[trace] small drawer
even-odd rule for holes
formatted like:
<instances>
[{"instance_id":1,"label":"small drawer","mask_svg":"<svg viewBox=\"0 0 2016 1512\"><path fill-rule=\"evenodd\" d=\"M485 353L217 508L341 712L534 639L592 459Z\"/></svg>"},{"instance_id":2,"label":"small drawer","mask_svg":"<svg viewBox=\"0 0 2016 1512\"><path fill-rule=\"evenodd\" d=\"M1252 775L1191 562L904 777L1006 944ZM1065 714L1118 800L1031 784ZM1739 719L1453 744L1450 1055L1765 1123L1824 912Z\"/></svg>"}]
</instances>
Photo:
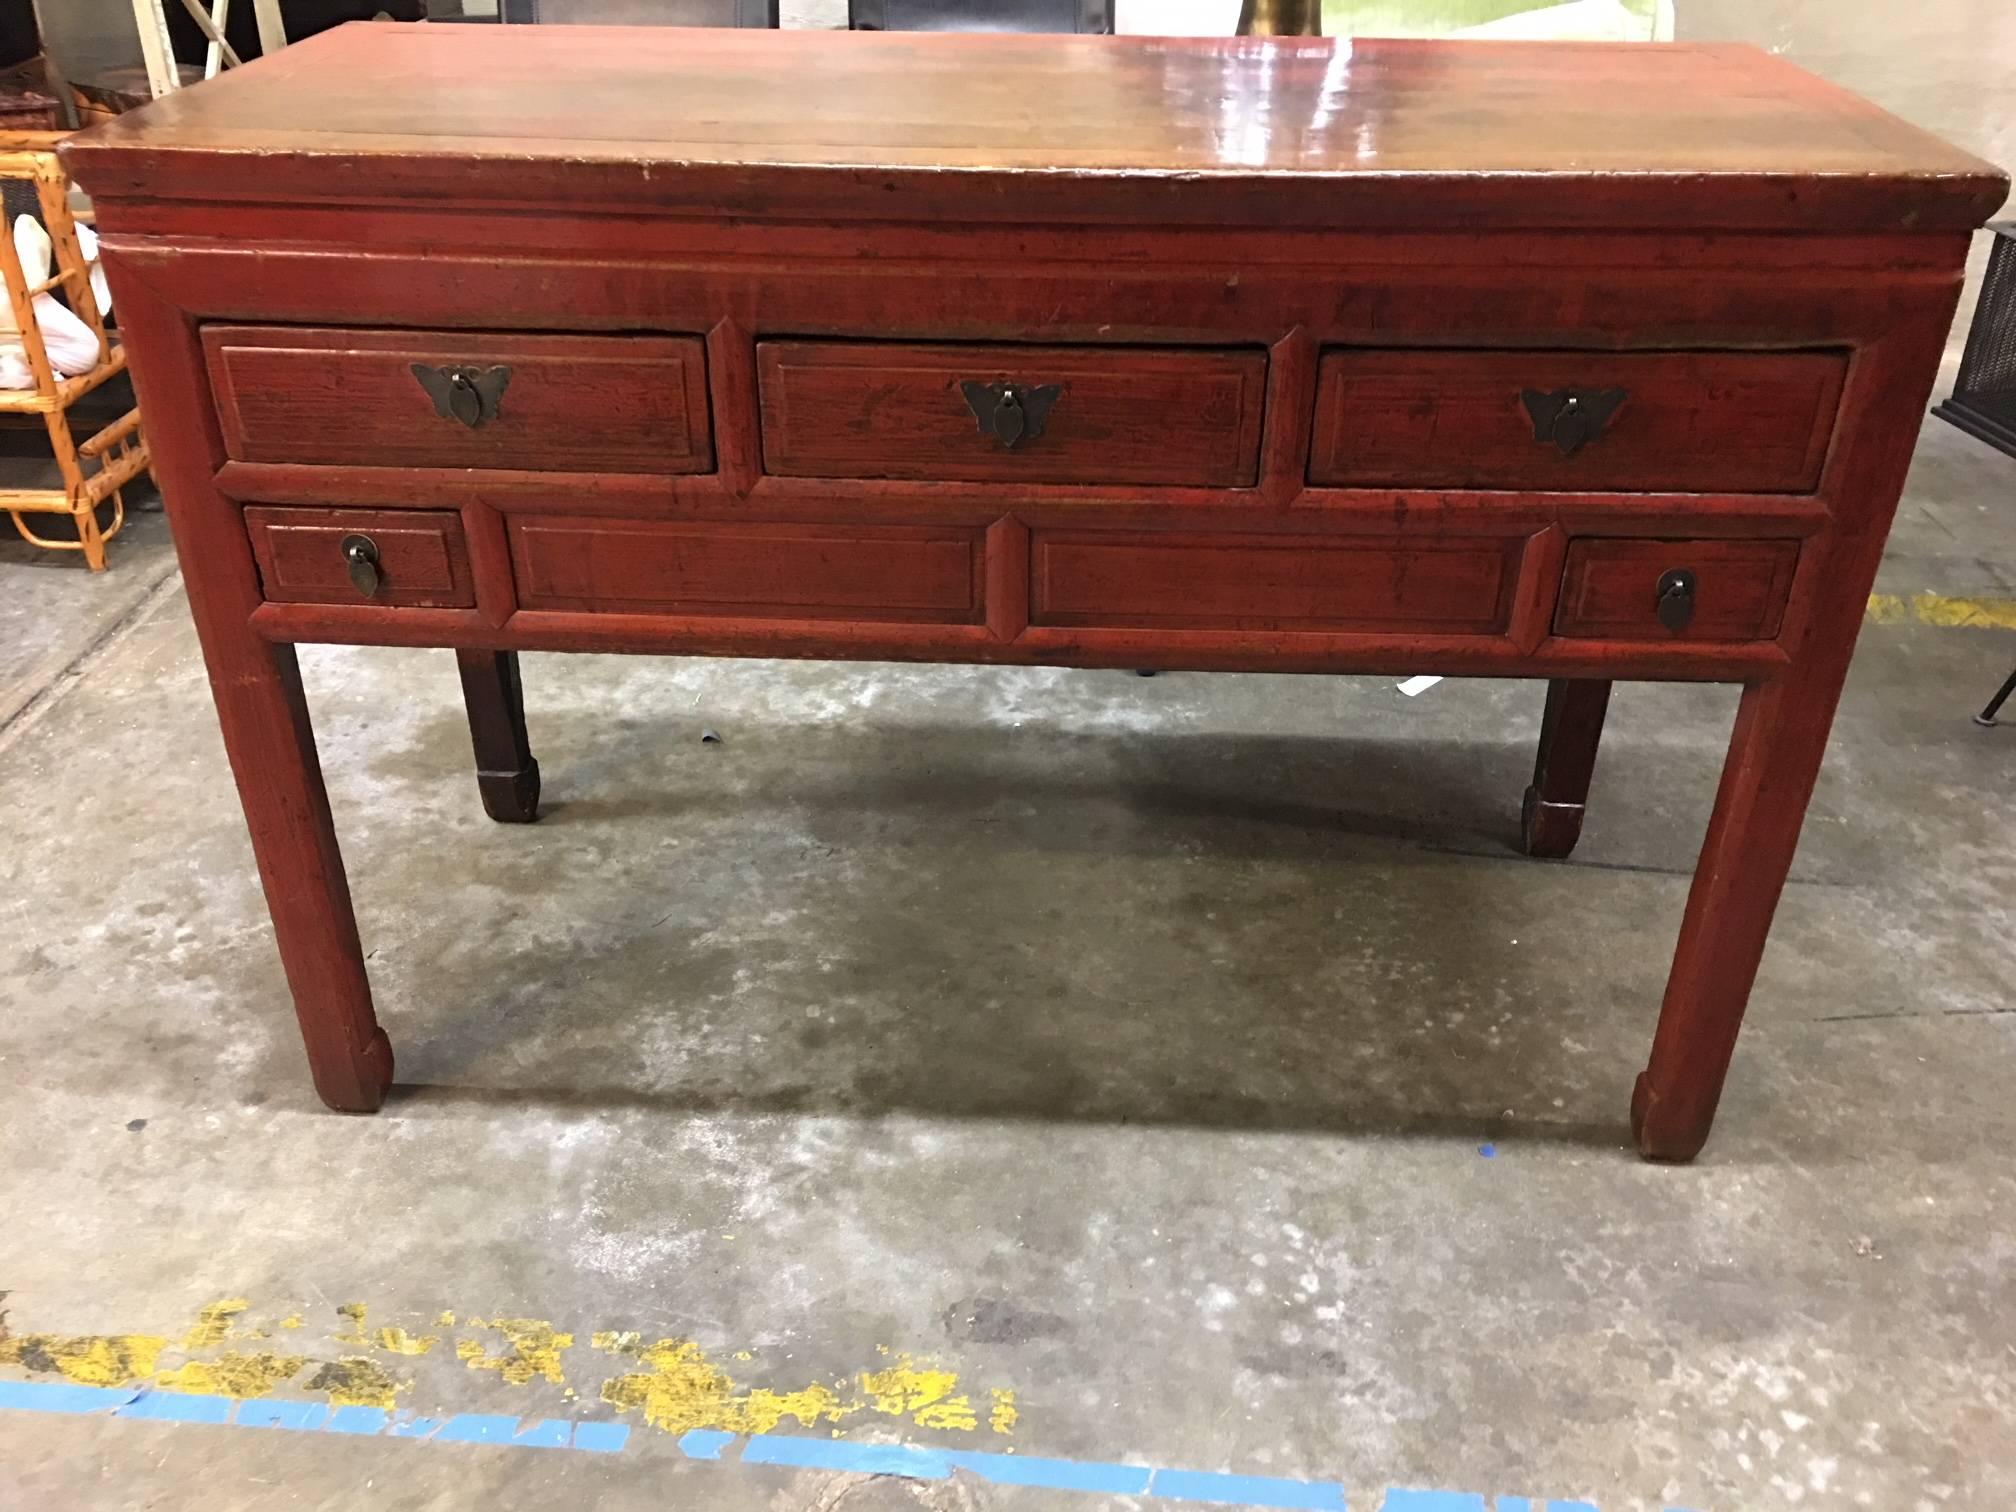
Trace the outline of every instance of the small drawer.
<instances>
[{"instance_id":1,"label":"small drawer","mask_svg":"<svg viewBox=\"0 0 2016 1512\"><path fill-rule=\"evenodd\" d=\"M510 545L520 609L873 622L972 623L982 618L982 532L966 527L770 525L641 521L554 516L512 518Z\"/></svg>"},{"instance_id":2,"label":"small drawer","mask_svg":"<svg viewBox=\"0 0 2016 1512\"><path fill-rule=\"evenodd\" d=\"M450 511L381 511L248 506L244 514L267 601L447 608L473 607L475 598L461 518Z\"/></svg>"},{"instance_id":3,"label":"small drawer","mask_svg":"<svg viewBox=\"0 0 2016 1512\"><path fill-rule=\"evenodd\" d=\"M1399 542L1389 538L1061 531L1036 533L1032 541L1032 623L1059 626L1483 635L1502 635L1507 627L1524 536Z\"/></svg>"},{"instance_id":4,"label":"small drawer","mask_svg":"<svg viewBox=\"0 0 2016 1512\"><path fill-rule=\"evenodd\" d=\"M1249 486L1255 483L1267 357L1263 350L899 344L870 342L766 341L757 346L765 470L779 476L987 482Z\"/></svg>"},{"instance_id":5,"label":"small drawer","mask_svg":"<svg viewBox=\"0 0 2016 1512\"><path fill-rule=\"evenodd\" d=\"M1560 636L1619 640L1766 641L1777 636L1800 550L1798 541L1655 540L1654 539L1575 539L1568 548L1553 631Z\"/></svg>"},{"instance_id":6,"label":"small drawer","mask_svg":"<svg viewBox=\"0 0 2016 1512\"><path fill-rule=\"evenodd\" d=\"M1818 486L1845 374L1846 358L1837 352L1743 353L1443 352L1333 349L1321 358L1309 480L1318 485L1583 491L1808 492Z\"/></svg>"},{"instance_id":7,"label":"small drawer","mask_svg":"<svg viewBox=\"0 0 2016 1512\"><path fill-rule=\"evenodd\" d=\"M202 334L227 452L233 459L266 463L677 474L709 471L714 467L702 343L694 338L642 336L551 336L462 332L411 332L211 325Z\"/></svg>"}]
</instances>

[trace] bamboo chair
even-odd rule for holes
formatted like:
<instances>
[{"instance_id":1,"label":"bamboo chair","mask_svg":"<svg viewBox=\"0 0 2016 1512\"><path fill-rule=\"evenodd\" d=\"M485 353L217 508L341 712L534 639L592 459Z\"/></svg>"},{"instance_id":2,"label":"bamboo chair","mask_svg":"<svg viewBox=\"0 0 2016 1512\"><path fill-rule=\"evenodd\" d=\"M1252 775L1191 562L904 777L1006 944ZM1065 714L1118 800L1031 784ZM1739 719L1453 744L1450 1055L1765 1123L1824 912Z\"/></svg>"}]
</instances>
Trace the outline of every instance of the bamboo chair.
<instances>
[{"instance_id":1,"label":"bamboo chair","mask_svg":"<svg viewBox=\"0 0 2016 1512\"><path fill-rule=\"evenodd\" d=\"M90 283L68 200L69 184L54 149L63 132L0 132L0 179L31 181L52 246L52 275L42 283L30 286L15 248L10 217L0 232L0 269L34 388L0 391L0 413L40 414L64 485L61 489L0 489L0 503L24 538L45 549L81 551L90 571L106 570L105 543L124 526L123 487L150 467L137 406L80 442L73 434L67 412L80 399L126 368L124 347L108 335ZM33 309L34 296L61 289L71 309L97 334L101 360L87 372L70 378L58 375L51 365ZM68 514L75 523L78 540L52 540L30 529L24 514ZM110 525L100 525L98 509L109 498L113 506Z\"/></svg>"}]
</instances>

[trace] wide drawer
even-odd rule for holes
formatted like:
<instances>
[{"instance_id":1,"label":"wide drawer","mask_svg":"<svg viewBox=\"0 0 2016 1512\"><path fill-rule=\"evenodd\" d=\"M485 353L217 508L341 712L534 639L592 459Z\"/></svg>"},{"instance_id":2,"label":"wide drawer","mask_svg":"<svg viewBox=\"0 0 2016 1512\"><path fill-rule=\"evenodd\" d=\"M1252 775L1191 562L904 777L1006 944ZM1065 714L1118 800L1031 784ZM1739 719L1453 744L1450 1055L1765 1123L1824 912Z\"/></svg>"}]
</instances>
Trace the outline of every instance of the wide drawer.
<instances>
[{"instance_id":1,"label":"wide drawer","mask_svg":"<svg viewBox=\"0 0 2016 1512\"><path fill-rule=\"evenodd\" d=\"M1309 479L1318 485L1438 488L1724 492L1807 492L1817 487L1839 400L1847 359L1838 352L1746 353L1644 353L1331 350L1321 358Z\"/></svg>"},{"instance_id":2,"label":"wide drawer","mask_svg":"<svg viewBox=\"0 0 2016 1512\"><path fill-rule=\"evenodd\" d=\"M1490 635L1507 630L1523 536L1400 542L1386 537L1136 533L1062 531L1037 533L1033 539L1031 622L1045 625Z\"/></svg>"},{"instance_id":3,"label":"wide drawer","mask_svg":"<svg viewBox=\"0 0 2016 1512\"><path fill-rule=\"evenodd\" d=\"M227 453L250 462L596 472L689 473L712 470L713 459L702 343L694 338L646 336L547 336L500 333L376 331L210 325L202 334Z\"/></svg>"},{"instance_id":4,"label":"wide drawer","mask_svg":"<svg viewBox=\"0 0 2016 1512\"><path fill-rule=\"evenodd\" d=\"M1255 482L1267 358L1262 350L898 344L871 342L766 341L758 345L764 466L782 476L995 482L1247 486Z\"/></svg>"},{"instance_id":5,"label":"wide drawer","mask_svg":"<svg viewBox=\"0 0 2016 1512\"><path fill-rule=\"evenodd\" d=\"M461 518L449 511L328 509L249 506L243 511L266 597L269 601L419 607L469 607L476 603ZM361 556L368 572L352 560Z\"/></svg>"},{"instance_id":6,"label":"wide drawer","mask_svg":"<svg viewBox=\"0 0 2016 1512\"><path fill-rule=\"evenodd\" d=\"M553 516L513 518L509 544L522 609L860 621L969 623L982 618L982 532L964 527L765 525L608 520Z\"/></svg>"},{"instance_id":7,"label":"wide drawer","mask_svg":"<svg viewBox=\"0 0 2016 1512\"><path fill-rule=\"evenodd\" d=\"M1557 636L1630 640L1755 641L1776 637L1800 550L1798 541L1582 539L1569 543L1554 625Z\"/></svg>"}]
</instances>

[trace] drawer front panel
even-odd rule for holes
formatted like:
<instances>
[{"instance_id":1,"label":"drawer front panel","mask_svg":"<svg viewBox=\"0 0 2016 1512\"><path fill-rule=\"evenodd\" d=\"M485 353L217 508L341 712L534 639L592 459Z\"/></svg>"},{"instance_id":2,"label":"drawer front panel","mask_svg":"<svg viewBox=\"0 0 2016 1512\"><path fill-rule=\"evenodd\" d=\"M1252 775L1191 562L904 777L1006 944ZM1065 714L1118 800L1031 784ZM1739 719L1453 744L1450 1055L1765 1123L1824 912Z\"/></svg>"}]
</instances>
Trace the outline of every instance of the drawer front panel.
<instances>
[{"instance_id":1,"label":"drawer front panel","mask_svg":"<svg viewBox=\"0 0 2016 1512\"><path fill-rule=\"evenodd\" d=\"M1585 491L1808 492L1817 487L1845 375L1846 357L1838 353L1603 353L1332 350L1321 361L1309 479L1324 485Z\"/></svg>"},{"instance_id":2,"label":"drawer front panel","mask_svg":"<svg viewBox=\"0 0 2016 1512\"><path fill-rule=\"evenodd\" d=\"M267 601L422 607L472 607L475 598L461 518L451 511L382 511L249 506L244 513ZM368 540L378 584L368 596L353 580L344 542L355 535Z\"/></svg>"},{"instance_id":3,"label":"drawer front panel","mask_svg":"<svg viewBox=\"0 0 2016 1512\"><path fill-rule=\"evenodd\" d=\"M1797 541L1583 539L1570 542L1553 630L1560 636L1632 640L1760 641L1777 636L1800 548ZM1678 573L1692 578L1687 612L1670 623L1660 614L1662 591L1679 591Z\"/></svg>"},{"instance_id":4,"label":"drawer front panel","mask_svg":"<svg viewBox=\"0 0 2016 1512\"><path fill-rule=\"evenodd\" d=\"M693 473L713 469L703 345L693 338L548 336L454 332L391 332L211 325L202 333L227 451L235 459L254 462L592 472Z\"/></svg>"},{"instance_id":5,"label":"drawer front panel","mask_svg":"<svg viewBox=\"0 0 2016 1512\"><path fill-rule=\"evenodd\" d=\"M1402 543L1389 538L1067 532L1037 532L1032 543L1032 623L1045 625L1495 635L1507 629L1523 536Z\"/></svg>"},{"instance_id":6,"label":"drawer front panel","mask_svg":"<svg viewBox=\"0 0 2016 1512\"><path fill-rule=\"evenodd\" d=\"M768 341L758 345L765 469L782 476L989 482L1249 486L1256 480L1267 355L1259 350L911 345L864 342Z\"/></svg>"},{"instance_id":7,"label":"drawer front panel","mask_svg":"<svg viewBox=\"0 0 2016 1512\"><path fill-rule=\"evenodd\" d=\"M566 517L518 517L511 522L510 546L521 609L876 622L972 623L982 618L982 533L965 527L756 525L609 520Z\"/></svg>"}]
</instances>

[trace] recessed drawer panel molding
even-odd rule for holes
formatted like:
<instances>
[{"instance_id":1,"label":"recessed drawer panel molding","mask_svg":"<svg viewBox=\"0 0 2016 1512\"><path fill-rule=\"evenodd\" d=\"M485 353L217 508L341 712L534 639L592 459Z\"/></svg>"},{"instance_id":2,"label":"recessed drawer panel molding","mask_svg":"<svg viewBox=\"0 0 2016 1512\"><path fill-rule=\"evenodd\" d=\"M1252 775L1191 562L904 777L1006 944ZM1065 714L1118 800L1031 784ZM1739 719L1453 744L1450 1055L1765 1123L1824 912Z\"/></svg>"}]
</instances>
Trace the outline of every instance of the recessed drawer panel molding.
<instances>
[{"instance_id":1,"label":"recessed drawer panel molding","mask_svg":"<svg viewBox=\"0 0 2016 1512\"><path fill-rule=\"evenodd\" d=\"M1735 642L1768 640L1777 636L1801 546L1797 541L1631 539L1579 539L1569 543L1554 627L1556 635L1617 640L1683 640Z\"/></svg>"},{"instance_id":2,"label":"recessed drawer panel molding","mask_svg":"<svg viewBox=\"0 0 2016 1512\"><path fill-rule=\"evenodd\" d=\"M666 522L537 516L512 519L509 542L521 609L876 622L974 623L982 618L982 533L956 526L836 526Z\"/></svg>"},{"instance_id":3,"label":"recessed drawer panel molding","mask_svg":"<svg viewBox=\"0 0 2016 1512\"><path fill-rule=\"evenodd\" d=\"M210 325L202 336L227 452L242 461L307 464L682 474L714 468L702 342L687 337L534 335L462 332L415 332Z\"/></svg>"},{"instance_id":4,"label":"recessed drawer panel molding","mask_svg":"<svg viewBox=\"0 0 2016 1512\"><path fill-rule=\"evenodd\" d=\"M757 346L765 471L778 476L1033 483L1140 484L1243 487L1256 482L1267 356L1264 350L973 345L772 340Z\"/></svg>"},{"instance_id":5,"label":"recessed drawer panel molding","mask_svg":"<svg viewBox=\"0 0 2016 1512\"><path fill-rule=\"evenodd\" d=\"M1818 486L1846 370L1846 356L1836 352L1495 352L1334 349L1321 358L1309 480L1318 485L1378 487L1719 492L1809 492Z\"/></svg>"},{"instance_id":6,"label":"recessed drawer panel molding","mask_svg":"<svg viewBox=\"0 0 2016 1512\"><path fill-rule=\"evenodd\" d=\"M1032 623L1041 625L1477 635L1500 635L1507 630L1523 536L1411 541L1372 537L1038 531L1032 541Z\"/></svg>"},{"instance_id":7,"label":"recessed drawer panel molding","mask_svg":"<svg viewBox=\"0 0 2016 1512\"><path fill-rule=\"evenodd\" d=\"M448 608L474 606L475 596L461 518L449 511L326 509L250 506L244 512L266 599L277 602Z\"/></svg>"}]
</instances>

